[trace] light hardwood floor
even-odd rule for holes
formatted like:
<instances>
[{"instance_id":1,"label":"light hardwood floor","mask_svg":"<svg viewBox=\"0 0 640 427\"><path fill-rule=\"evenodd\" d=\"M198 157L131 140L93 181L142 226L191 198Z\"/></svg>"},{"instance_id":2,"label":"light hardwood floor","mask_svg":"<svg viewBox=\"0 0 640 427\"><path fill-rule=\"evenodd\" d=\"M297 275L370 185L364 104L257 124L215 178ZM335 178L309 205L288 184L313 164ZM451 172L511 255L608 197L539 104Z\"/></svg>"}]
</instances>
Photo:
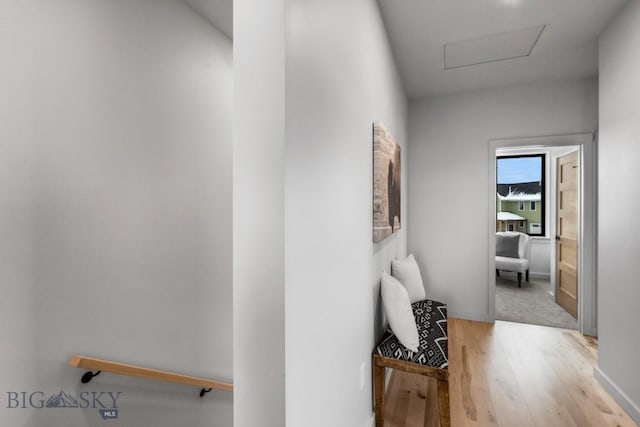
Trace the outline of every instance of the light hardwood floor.
<instances>
[{"instance_id":1,"label":"light hardwood floor","mask_svg":"<svg viewBox=\"0 0 640 427\"><path fill-rule=\"evenodd\" d=\"M451 421L453 427L475 426L526 427L572 427L637 426L618 404L609 396L593 377L593 367L597 362L597 341L570 330L498 321L493 325L486 323L449 318L449 353ZM436 382L418 375L393 371L386 398L385 415L385 427L438 427Z\"/></svg>"}]
</instances>

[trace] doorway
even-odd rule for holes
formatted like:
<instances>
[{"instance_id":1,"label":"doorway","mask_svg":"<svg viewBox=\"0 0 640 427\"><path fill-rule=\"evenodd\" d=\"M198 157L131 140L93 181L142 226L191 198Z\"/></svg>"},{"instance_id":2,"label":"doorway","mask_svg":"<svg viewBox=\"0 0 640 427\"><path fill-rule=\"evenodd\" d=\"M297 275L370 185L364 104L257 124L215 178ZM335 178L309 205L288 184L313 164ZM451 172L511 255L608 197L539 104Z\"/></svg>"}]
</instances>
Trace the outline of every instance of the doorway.
<instances>
[{"instance_id":1,"label":"doorway","mask_svg":"<svg viewBox=\"0 0 640 427\"><path fill-rule=\"evenodd\" d=\"M556 238L561 228L565 235L562 240L563 245L576 241L577 231L575 217L576 204L569 201L575 200L575 185L579 180L568 181L578 171L567 166L562 174L558 172L558 162L568 157L575 160L580 150L579 146L560 147L534 147L502 148L496 150L496 204L497 208L496 229L496 291L495 295L496 319L515 322L572 329L578 329L576 310L570 311L566 302L577 301L577 259L568 259L572 253L568 249L552 252L551 247L558 244ZM519 241L520 253L497 253L505 240ZM558 263L556 258L559 253L564 254L563 263ZM561 178L565 180L560 194L557 190ZM564 216L560 221L563 226L558 228L558 211ZM557 284L563 284L562 293L558 293ZM560 211L558 200L566 200ZM574 219L573 224L563 220ZM553 280L562 276L562 281Z\"/></svg>"},{"instance_id":2,"label":"doorway","mask_svg":"<svg viewBox=\"0 0 640 427\"><path fill-rule=\"evenodd\" d=\"M587 335L597 335L596 325L594 256L595 236L595 153L592 133L554 136L495 140L490 141L489 160L490 205L488 242L489 248L489 311L491 319L500 319L504 314L504 301L500 302L505 290L514 298L523 298L521 308L533 305L528 299L534 291L561 312L565 313L563 318L568 323L550 324L546 326L572 327L569 320L574 318L558 305L558 277L563 295L572 294L575 298L575 312L574 328ZM546 187L544 191L540 188L540 199L517 201L509 214L504 212L503 217L519 216L518 222L513 222L515 229L528 235L531 247L530 281L523 280L522 288L518 288L516 273L496 271L496 232L499 228L498 214L501 210L500 193L497 189L498 173L496 169L499 157L531 157L544 154L544 170ZM572 252L557 244L556 204L557 159L573 152L577 163L569 165L570 170L574 171L579 179L574 198L566 194L564 200L574 201L577 208L575 230L575 259L567 265L574 268L575 288L568 287L567 267L557 272L557 256L563 256ZM511 303L506 308L517 314L524 310ZM524 192L511 187L511 196ZM538 318L545 318L544 310L538 310ZM529 198L533 199L536 192L531 189ZM536 210L539 216L532 217ZM529 293L518 292L524 289ZM503 188L503 197L507 194ZM534 321L530 323L544 324Z\"/></svg>"}]
</instances>

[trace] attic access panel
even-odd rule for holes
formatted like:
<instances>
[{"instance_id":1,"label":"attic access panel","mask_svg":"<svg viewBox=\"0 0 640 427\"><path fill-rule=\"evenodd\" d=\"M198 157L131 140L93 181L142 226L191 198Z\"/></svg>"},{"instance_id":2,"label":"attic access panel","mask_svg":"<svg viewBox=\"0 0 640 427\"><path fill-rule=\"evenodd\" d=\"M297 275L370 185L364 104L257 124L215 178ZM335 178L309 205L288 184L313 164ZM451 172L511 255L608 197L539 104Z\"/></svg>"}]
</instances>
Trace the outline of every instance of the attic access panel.
<instances>
[{"instance_id":1,"label":"attic access panel","mask_svg":"<svg viewBox=\"0 0 640 427\"><path fill-rule=\"evenodd\" d=\"M487 36L474 39L448 43L444 45L444 68L445 70L525 57L529 56L546 26L542 25L535 27Z\"/></svg>"}]
</instances>

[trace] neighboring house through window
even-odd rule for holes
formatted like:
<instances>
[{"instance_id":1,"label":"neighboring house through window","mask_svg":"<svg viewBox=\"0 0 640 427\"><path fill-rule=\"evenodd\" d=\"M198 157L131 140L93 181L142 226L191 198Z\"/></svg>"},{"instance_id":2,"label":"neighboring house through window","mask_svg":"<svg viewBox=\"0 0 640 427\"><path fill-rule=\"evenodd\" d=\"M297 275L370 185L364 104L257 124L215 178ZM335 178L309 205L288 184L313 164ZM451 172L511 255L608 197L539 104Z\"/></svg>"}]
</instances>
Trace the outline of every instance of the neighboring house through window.
<instances>
[{"instance_id":1,"label":"neighboring house through window","mask_svg":"<svg viewBox=\"0 0 640 427\"><path fill-rule=\"evenodd\" d=\"M537 154L533 155L507 156L499 156L496 163L497 167L496 175L497 179L497 206L498 216L496 220L496 229L500 231L521 231L533 236L544 236L546 232L545 221L545 154Z\"/></svg>"}]
</instances>

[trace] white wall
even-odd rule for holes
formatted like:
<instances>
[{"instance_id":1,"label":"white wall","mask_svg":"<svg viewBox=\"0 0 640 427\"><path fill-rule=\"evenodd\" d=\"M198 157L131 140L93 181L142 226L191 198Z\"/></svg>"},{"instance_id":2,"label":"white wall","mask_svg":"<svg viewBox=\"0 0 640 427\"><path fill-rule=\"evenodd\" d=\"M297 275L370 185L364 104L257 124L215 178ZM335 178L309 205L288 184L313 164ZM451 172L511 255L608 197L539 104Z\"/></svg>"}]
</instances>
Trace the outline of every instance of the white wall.
<instances>
[{"instance_id":1,"label":"white wall","mask_svg":"<svg viewBox=\"0 0 640 427\"><path fill-rule=\"evenodd\" d=\"M531 239L531 249L530 270L530 274L534 277L540 277L548 279L550 278L551 265L550 260L550 239L547 237L537 237Z\"/></svg>"},{"instance_id":2,"label":"white wall","mask_svg":"<svg viewBox=\"0 0 640 427\"><path fill-rule=\"evenodd\" d=\"M428 296L448 303L450 316L489 321L487 246L488 202L487 192L489 176L488 166L489 140L493 139L589 132L593 132L597 125L597 80L591 79L547 82L447 95L411 101L409 111L409 218L410 224L408 249L415 254L420 265Z\"/></svg>"},{"instance_id":3,"label":"white wall","mask_svg":"<svg viewBox=\"0 0 640 427\"><path fill-rule=\"evenodd\" d=\"M232 376L231 293L231 142L232 74L230 41L180 2L165 0L60 0L54 2L27 0L17 2L0 2L0 271L0 343L0 394L2 401L0 425L33 427L58 425L73 426L103 425L96 409L7 409L7 391L41 391L49 395L61 390L77 395L81 391L122 391L119 401L120 419L107 422L112 426L230 426L232 422L232 395L217 391L200 400L197 388L103 374L88 385L80 385L81 370L67 366L70 355L77 353L230 381Z\"/></svg>"},{"instance_id":4,"label":"white wall","mask_svg":"<svg viewBox=\"0 0 640 427\"><path fill-rule=\"evenodd\" d=\"M284 273L285 117L285 3L281 0L235 0L234 5L234 163L233 167L234 245L234 426L239 427L281 427L285 425L285 377Z\"/></svg>"},{"instance_id":5,"label":"white wall","mask_svg":"<svg viewBox=\"0 0 640 427\"><path fill-rule=\"evenodd\" d=\"M372 244L372 122L380 119L396 138L403 151L403 171L407 171L406 101L375 0L292 0L287 2L287 70L286 235L286 421L289 426L338 426L369 427L372 412L371 371L371 353L382 328L381 304L379 298L379 276L383 268L389 271L390 260L405 255L407 228L406 205L408 185L405 172L403 179L402 230L380 244ZM360 371L364 362L365 387L360 387Z\"/></svg>"},{"instance_id":6,"label":"white wall","mask_svg":"<svg viewBox=\"0 0 640 427\"><path fill-rule=\"evenodd\" d=\"M640 180L638 161L640 154L638 139L640 135L640 82L638 78L640 71L640 1L631 0L600 38L600 127L599 150L599 231L598 239L599 325L599 353L598 378L613 395L620 401L636 422L640 423L640 372L637 368L640 351L640 341L638 337L638 324L640 320L640 287L638 283L638 261L640 257L640 241L631 225L637 224L637 213L640 208L640 190L637 185Z\"/></svg>"}]
</instances>

